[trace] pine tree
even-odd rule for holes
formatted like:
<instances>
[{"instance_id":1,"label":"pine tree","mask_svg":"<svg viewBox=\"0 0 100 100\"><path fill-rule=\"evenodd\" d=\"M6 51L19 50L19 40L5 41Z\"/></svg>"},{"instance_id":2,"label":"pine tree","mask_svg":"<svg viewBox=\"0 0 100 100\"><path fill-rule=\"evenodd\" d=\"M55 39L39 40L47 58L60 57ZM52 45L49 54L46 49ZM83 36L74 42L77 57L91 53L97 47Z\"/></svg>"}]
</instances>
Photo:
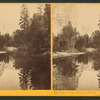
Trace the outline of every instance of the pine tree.
<instances>
[{"instance_id":1,"label":"pine tree","mask_svg":"<svg viewBox=\"0 0 100 100\"><path fill-rule=\"evenodd\" d=\"M45 4L44 13L44 24L46 29L50 34L50 5L49 4Z\"/></svg>"},{"instance_id":2,"label":"pine tree","mask_svg":"<svg viewBox=\"0 0 100 100\"><path fill-rule=\"evenodd\" d=\"M29 15L27 6L24 4L23 3L22 8L20 15L20 20L19 24L21 29L24 30L28 28L29 24Z\"/></svg>"},{"instance_id":3,"label":"pine tree","mask_svg":"<svg viewBox=\"0 0 100 100\"><path fill-rule=\"evenodd\" d=\"M45 4L44 13L44 20L45 34L46 34L44 39L45 41L45 48L49 50L50 50L50 31L51 33L50 28L50 19L51 21L50 16L50 5L49 4Z\"/></svg>"}]
</instances>

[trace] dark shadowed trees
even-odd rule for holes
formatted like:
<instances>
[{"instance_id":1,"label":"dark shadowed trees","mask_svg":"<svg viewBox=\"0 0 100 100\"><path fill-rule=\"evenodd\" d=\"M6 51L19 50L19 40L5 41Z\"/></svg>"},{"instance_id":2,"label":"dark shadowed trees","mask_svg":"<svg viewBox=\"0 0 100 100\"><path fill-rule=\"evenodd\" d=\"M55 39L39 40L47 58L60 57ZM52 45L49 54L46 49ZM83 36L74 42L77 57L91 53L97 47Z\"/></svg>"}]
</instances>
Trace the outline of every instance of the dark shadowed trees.
<instances>
[{"instance_id":1,"label":"dark shadowed trees","mask_svg":"<svg viewBox=\"0 0 100 100\"><path fill-rule=\"evenodd\" d=\"M22 49L25 49L23 50L28 52L27 53L31 54L35 54L39 53L37 54L41 53L41 54L45 52L50 51L50 6L49 4L45 4L44 9L45 10L41 9L36 8L39 10L43 10L43 13L39 13L42 11L38 11L36 14L35 12L32 18L29 18L32 20L29 20L28 10L27 6L23 5L22 4L22 9L20 19L19 25L20 25L21 30L19 30L19 29L14 32L14 42L15 46L19 46L17 47L19 48L23 51Z\"/></svg>"}]
</instances>

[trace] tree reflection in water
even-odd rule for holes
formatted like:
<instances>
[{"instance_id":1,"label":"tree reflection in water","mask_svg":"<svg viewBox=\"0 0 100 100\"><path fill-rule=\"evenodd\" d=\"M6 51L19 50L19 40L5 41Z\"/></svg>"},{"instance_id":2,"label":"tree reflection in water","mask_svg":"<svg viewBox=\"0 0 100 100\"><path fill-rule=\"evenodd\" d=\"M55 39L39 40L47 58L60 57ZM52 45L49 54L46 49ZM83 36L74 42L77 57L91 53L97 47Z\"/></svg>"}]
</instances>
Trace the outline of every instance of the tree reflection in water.
<instances>
[{"instance_id":1,"label":"tree reflection in water","mask_svg":"<svg viewBox=\"0 0 100 100\"><path fill-rule=\"evenodd\" d=\"M36 89L34 90L39 89L50 89L50 79L51 81L50 75L51 77L50 72L50 56L46 55L47 56L38 56L34 57L27 55L29 56L22 56L16 55L15 58L15 66L14 64L15 68L19 69L18 68L20 69L19 77L20 75L19 79L20 77L20 83L21 89L25 90L28 89Z\"/></svg>"},{"instance_id":2,"label":"tree reflection in water","mask_svg":"<svg viewBox=\"0 0 100 100\"><path fill-rule=\"evenodd\" d=\"M93 76L94 75L96 75L96 76L98 79L98 85L99 83L98 87L100 88L100 52L97 52L93 53L88 53L83 55L68 57L62 58L58 58L54 59L53 74L53 86L55 90L77 90L79 83L80 78L83 72L85 72L85 70L88 70L94 72ZM97 70L98 74L95 74ZM86 80L83 80L83 84L84 82ZM92 76L91 77L92 79Z\"/></svg>"},{"instance_id":3,"label":"tree reflection in water","mask_svg":"<svg viewBox=\"0 0 100 100\"><path fill-rule=\"evenodd\" d=\"M50 74L51 72L50 67L51 69L50 64L50 55L49 55L33 56L35 57L28 55L24 55L17 53L6 53L4 54L0 54L0 77L5 78L4 80L3 78L3 82L5 82L10 79L14 78L12 74L12 76L10 76L6 73L8 75L9 79L6 79L6 78L3 73L3 72L7 70L5 69L10 69L12 73L13 72L16 71L16 73L14 73L18 80L14 81L13 79L12 84L14 85L11 89L20 89L24 90L31 89L37 90L37 89L41 90L39 89L50 89L51 87L51 74ZM2 90L3 89L6 89L2 83L0 84L1 88L3 86ZM10 86L12 86L8 83L8 84L5 85L10 89ZM19 80L19 84L18 82Z\"/></svg>"},{"instance_id":4,"label":"tree reflection in water","mask_svg":"<svg viewBox=\"0 0 100 100\"><path fill-rule=\"evenodd\" d=\"M75 61L74 57L68 57L66 58L54 59L54 63L53 74L53 81L54 87L53 85L55 91L56 89L59 90L71 90L76 89L77 85L76 82L77 84L77 79L75 79L76 73L77 73L77 69L78 65L76 65L74 59ZM76 84L76 86L72 85L72 83Z\"/></svg>"},{"instance_id":5,"label":"tree reflection in water","mask_svg":"<svg viewBox=\"0 0 100 100\"><path fill-rule=\"evenodd\" d=\"M2 76L5 66L4 64L9 63L9 55L7 54L0 54L0 78Z\"/></svg>"},{"instance_id":6,"label":"tree reflection in water","mask_svg":"<svg viewBox=\"0 0 100 100\"><path fill-rule=\"evenodd\" d=\"M9 55L6 53L2 54L0 54L0 62L10 63L9 62Z\"/></svg>"},{"instance_id":7,"label":"tree reflection in water","mask_svg":"<svg viewBox=\"0 0 100 100\"><path fill-rule=\"evenodd\" d=\"M60 70L62 74L65 75L72 76L76 74L77 70L76 67L77 69L77 65L73 62L71 61L75 61L73 59L75 58L71 57L66 57L68 58L55 59L54 60L55 65L57 65L59 72Z\"/></svg>"}]
</instances>

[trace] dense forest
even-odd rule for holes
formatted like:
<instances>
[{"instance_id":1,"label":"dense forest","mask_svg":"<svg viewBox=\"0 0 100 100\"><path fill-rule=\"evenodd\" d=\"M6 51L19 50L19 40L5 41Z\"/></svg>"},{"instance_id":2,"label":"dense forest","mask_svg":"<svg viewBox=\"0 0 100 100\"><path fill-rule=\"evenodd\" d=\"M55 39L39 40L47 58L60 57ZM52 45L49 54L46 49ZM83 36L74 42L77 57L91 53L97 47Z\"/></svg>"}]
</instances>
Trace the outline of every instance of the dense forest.
<instances>
[{"instance_id":1,"label":"dense forest","mask_svg":"<svg viewBox=\"0 0 100 100\"><path fill-rule=\"evenodd\" d=\"M45 4L44 6L44 10L42 12L41 4L38 8L37 6L37 13L34 13L33 17L31 18L30 18L27 5L23 4L22 7L20 14L19 25L20 25L20 29L16 29L13 33L14 34L10 36L9 33L7 33L3 35L0 34L0 49L2 50L6 50L7 47L14 47L25 55L30 54L32 55L37 54L41 54L45 53L46 54L50 52L50 6L49 4Z\"/></svg>"},{"instance_id":2,"label":"dense forest","mask_svg":"<svg viewBox=\"0 0 100 100\"><path fill-rule=\"evenodd\" d=\"M58 51L62 52L60 51L76 52L82 51L86 51L87 48L100 49L100 31L98 30L94 31L90 37L88 34L89 33L82 35L78 32L76 28L73 27L71 21L70 22L69 20L68 25L66 25L62 28L61 33L62 34L57 34L59 35L53 37L53 41L54 39L53 43L54 47L53 45L54 52Z\"/></svg>"}]
</instances>

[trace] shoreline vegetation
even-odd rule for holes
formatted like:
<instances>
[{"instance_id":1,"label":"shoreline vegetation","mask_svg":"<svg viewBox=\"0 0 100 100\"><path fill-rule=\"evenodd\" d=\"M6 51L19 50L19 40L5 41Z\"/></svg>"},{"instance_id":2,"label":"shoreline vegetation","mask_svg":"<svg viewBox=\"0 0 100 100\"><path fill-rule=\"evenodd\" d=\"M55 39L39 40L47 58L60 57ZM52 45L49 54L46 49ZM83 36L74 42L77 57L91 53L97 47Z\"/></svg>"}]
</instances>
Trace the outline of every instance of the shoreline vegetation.
<instances>
[{"instance_id":1,"label":"shoreline vegetation","mask_svg":"<svg viewBox=\"0 0 100 100\"><path fill-rule=\"evenodd\" d=\"M0 32L0 54L5 53L18 53L20 55L27 56L31 55L29 56L42 56L49 55L50 57L50 5L48 4L44 4L44 6L40 6L42 5L40 3L37 8L37 12L33 14L33 15L32 19L29 15L28 8L26 4L23 4L21 9L19 23L20 29L16 29L10 37L9 33L5 33L3 36ZM33 6L33 10L34 12L34 8Z\"/></svg>"},{"instance_id":2,"label":"shoreline vegetation","mask_svg":"<svg viewBox=\"0 0 100 100\"><path fill-rule=\"evenodd\" d=\"M71 21L69 21L67 25L63 26L63 27L60 33L53 37L53 58L65 57L70 56L75 56L87 53L93 53L97 51L99 51L100 45L100 31L98 30L94 31L90 37L87 33L83 35L82 35L76 30L76 26L74 29L71 23Z\"/></svg>"}]
</instances>

